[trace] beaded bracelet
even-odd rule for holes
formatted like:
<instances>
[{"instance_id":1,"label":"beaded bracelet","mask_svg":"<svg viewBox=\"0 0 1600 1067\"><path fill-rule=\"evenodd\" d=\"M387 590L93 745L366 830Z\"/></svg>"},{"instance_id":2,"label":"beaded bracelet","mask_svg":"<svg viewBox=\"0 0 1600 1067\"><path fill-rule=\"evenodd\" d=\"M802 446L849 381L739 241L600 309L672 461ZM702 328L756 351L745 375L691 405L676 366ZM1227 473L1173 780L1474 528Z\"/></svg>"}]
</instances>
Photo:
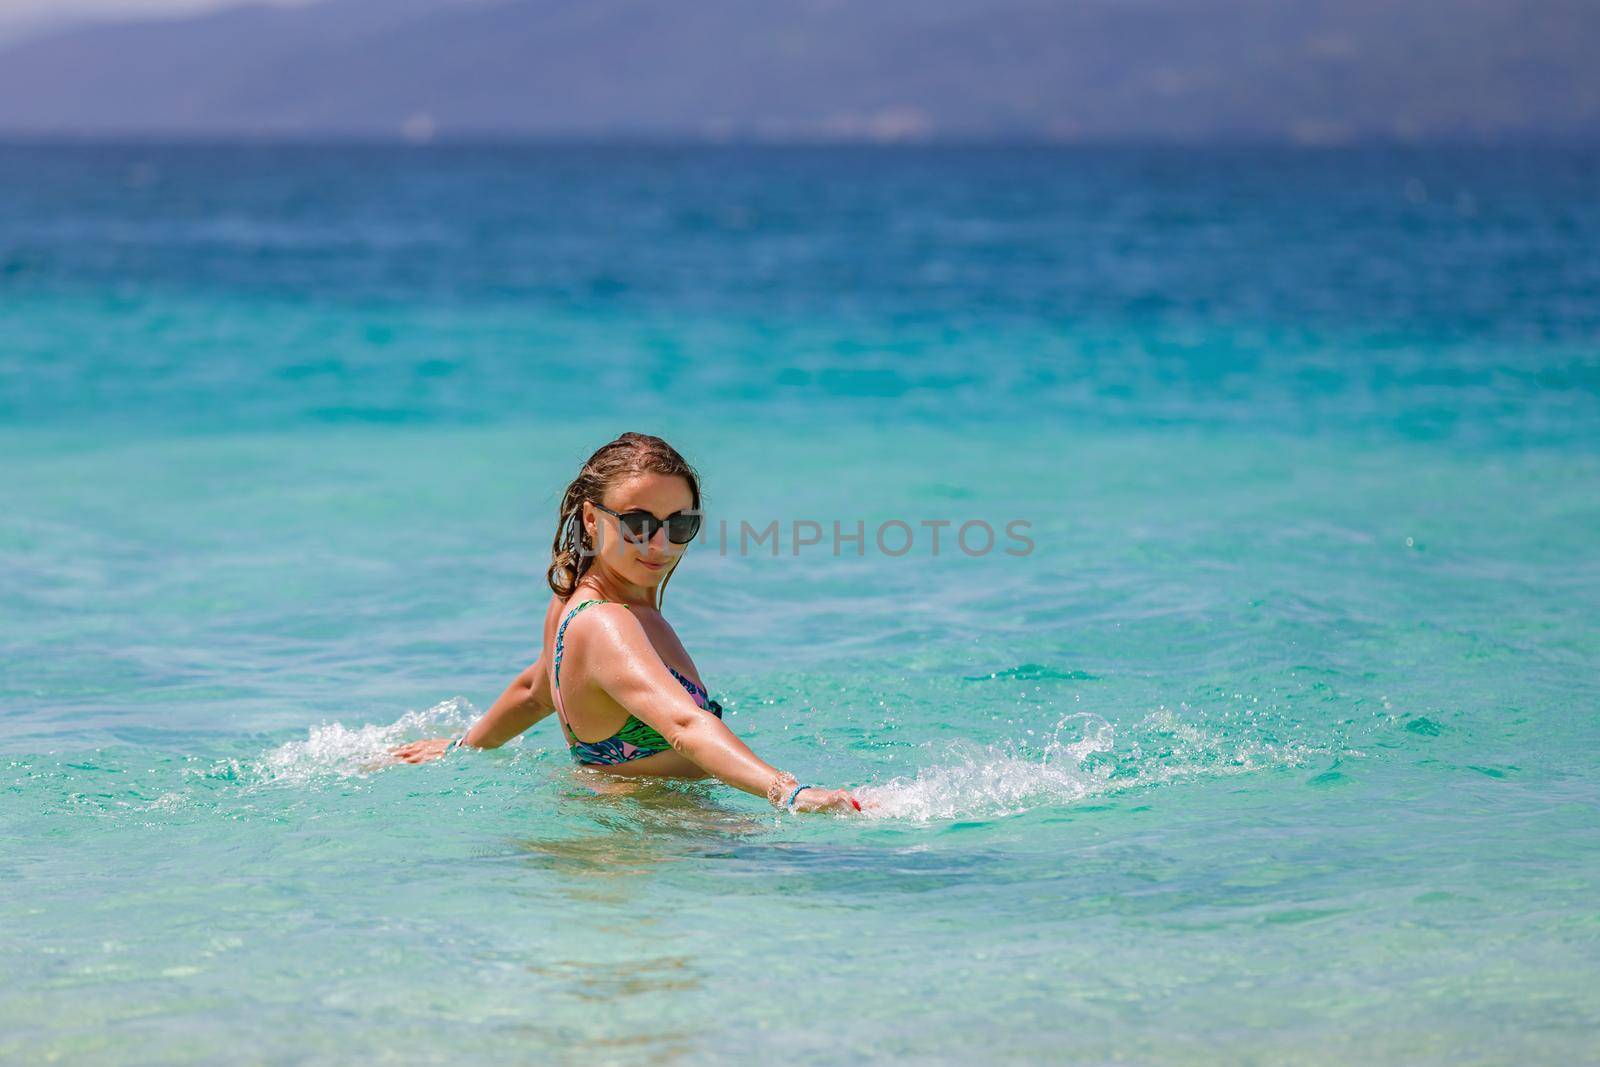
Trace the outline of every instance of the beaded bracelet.
<instances>
[{"instance_id":1,"label":"beaded bracelet","mask_svg":"<svg viewBox=\"0 0 1600 1067\"><path fill-rule=\"evenodd\" d=\"M784 807L792 809L799 792L809 788L814 788L816 787L808 784L803 784L797 786L789 795L785 803Z\"/></svg>"},{"instance_id":2,"label":"beaded bracelet","mask_svg":"<svg viewBox=\"0 0 1600 1067\"><path fill-rule=\"evenodd\" d=\"M443 755L447 755L453 750L458 747L464 746L467 734L470 730L457 737L451 742L444 751Z\"/></svg>"}]
</instances>

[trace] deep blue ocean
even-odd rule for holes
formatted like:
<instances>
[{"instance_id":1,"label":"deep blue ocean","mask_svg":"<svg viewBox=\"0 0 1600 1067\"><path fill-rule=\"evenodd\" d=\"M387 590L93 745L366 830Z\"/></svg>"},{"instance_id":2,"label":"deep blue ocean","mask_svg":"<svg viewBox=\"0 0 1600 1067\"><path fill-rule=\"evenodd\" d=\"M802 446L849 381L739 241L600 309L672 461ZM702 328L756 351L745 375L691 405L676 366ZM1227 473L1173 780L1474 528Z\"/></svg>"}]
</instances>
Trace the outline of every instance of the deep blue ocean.
<instances>
[{"instance_id":1,"label":"deep blue ocean","mask_svg":"<svg viewBox=\"0 0 1600 1067\"><path fill-rule=\"evenodd\" d=\"M0 145L0 1061L119 1063L575 1062L1528 1064L1593 1060L1600 1008L1600 149L491 146ZM873 818L792 817L715 782L595 795L548 719L508 746L420 766L384 764L388 745L463 729L537 656L557 498L588 453L626 429L663 435L701 470L709 527L735 536L690 547L664 607L732 728L769 762L878 800ZM739 545L739 524L780 528L776 547Z\"/></svg>"}]
</instances>

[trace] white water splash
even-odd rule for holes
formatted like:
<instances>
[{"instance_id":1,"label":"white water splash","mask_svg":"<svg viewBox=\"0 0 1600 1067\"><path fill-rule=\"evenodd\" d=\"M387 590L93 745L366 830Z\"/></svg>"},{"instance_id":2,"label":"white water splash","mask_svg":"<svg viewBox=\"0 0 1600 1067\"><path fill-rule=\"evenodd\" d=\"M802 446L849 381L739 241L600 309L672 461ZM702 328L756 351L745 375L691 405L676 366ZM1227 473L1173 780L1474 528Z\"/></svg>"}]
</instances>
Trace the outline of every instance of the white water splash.
<instances>
[{"instance_id":1,"label":"white water splash","mask_svg":"<svg viewBox=\"0 0 1600 1067\"><path fill-rule=\"evenodd\" d=\"M395 761L388 751L393 747L422 737L443 736L461 732L479 716L471 702L457 696L421 711L408 711L390 724L367 724L353 729L336 722L313 727L306 740L287 742L269 751L252 764L245 776L255 783L299 784L320 778L360 776Z\"/></svg>"},{"instance_id":2,"label":"white water splash","mask_svg":"<svg viewBox=\"0 0 1600 1067\"><path fill-rule=\"evenodd\" d=\"M871 803L866 813L873 817L925 820L1006 816L1043 806L1058 806L1177 779L1243 773L1269 766L1295 766L1316 750L1301 745L1229 740L1180 719L1163 708L1129 729L1131 741L1116 752L1116 727L1098 715L1078 713L1059 720L1042 750L1013 745L982 746L958 742L945 751L948 758L913 775L854 790L857 796Z\"/></svg>"},{"instance_id":3,"label":"white water splash","mask_svg":"<svg viewBox=\"0 0 1600 1067\"><path fill-rule=\"evenodd\" d=\"M1126 740L1119 739L1118 728L1096 713L1075 713L1059 719L1042 748L1019 742L985 745L959 741L940 749L937 761L913 775L855 789L870 817L925 820L1002 817L1182 779L1231 775L1274 766L1292 766L1327 750L1301 744L1275 742L1214 732L1161 708L1125 730ZM457 734L479 717L474 705L459 696L420 711L408 711L391 723L348 727L336 722L312 727L306 739L283 743L243 768L234 759L212 768L208 776L243 780L248 787L270 784L301 784L320 779L360 777L395 763L389 749L416 738Z\"/></svg>"}]
</instances>

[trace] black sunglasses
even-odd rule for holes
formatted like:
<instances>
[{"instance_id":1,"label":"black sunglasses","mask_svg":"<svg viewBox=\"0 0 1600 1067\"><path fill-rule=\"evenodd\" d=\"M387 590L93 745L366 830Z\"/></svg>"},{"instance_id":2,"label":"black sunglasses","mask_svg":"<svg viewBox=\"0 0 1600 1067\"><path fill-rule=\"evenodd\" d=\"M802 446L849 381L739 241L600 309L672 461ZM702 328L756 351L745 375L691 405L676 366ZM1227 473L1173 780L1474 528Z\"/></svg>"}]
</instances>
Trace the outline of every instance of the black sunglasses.
<instances>
[{"instance_id":1,"label":"black sunglasses","mask_svg":"<svg viewBox=\"0 0 1600 1067\"><path fill-rule=\"evenodd\" d=\"M646 510L636 509L620 513L591 500L595 507L617 518L622 529L629 540L641 545L648 543L658 528L665 526L669 542L681 545L690 543L698 534L701 524L701 514L694 510L675 512L663 519Z\"/></svg>"}]
</instances>

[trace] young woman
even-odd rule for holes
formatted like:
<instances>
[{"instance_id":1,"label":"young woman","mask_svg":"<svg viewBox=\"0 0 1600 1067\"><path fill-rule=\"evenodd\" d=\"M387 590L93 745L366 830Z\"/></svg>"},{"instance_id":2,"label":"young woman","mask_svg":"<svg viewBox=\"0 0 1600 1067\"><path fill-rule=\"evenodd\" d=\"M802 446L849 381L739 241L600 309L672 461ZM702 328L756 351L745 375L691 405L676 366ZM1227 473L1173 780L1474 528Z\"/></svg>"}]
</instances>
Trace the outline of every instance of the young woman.
<instances>
[{"instance_id":1,"label":"young woman","mask_svg":"<svg viewBox=\"0 0 1600 1067\"><path fill-rule=\"evenodd\" d=\"M418 764L444 755L454 747L497 748L555 711L573 758L579 765L627 777L715 778L779 806L801 811L860 811L860 804L847 792L804 784L760 759L721 721L722 710L699 682L693 661L659 610L665 585L700 526L700 488L697 474L676 450L658 437L627 432L592 454L563 496L547 580L553 592L544 621L541 655L460 738L421 740L390 750L400 760Z\"/></svg>"}]
</instances>

